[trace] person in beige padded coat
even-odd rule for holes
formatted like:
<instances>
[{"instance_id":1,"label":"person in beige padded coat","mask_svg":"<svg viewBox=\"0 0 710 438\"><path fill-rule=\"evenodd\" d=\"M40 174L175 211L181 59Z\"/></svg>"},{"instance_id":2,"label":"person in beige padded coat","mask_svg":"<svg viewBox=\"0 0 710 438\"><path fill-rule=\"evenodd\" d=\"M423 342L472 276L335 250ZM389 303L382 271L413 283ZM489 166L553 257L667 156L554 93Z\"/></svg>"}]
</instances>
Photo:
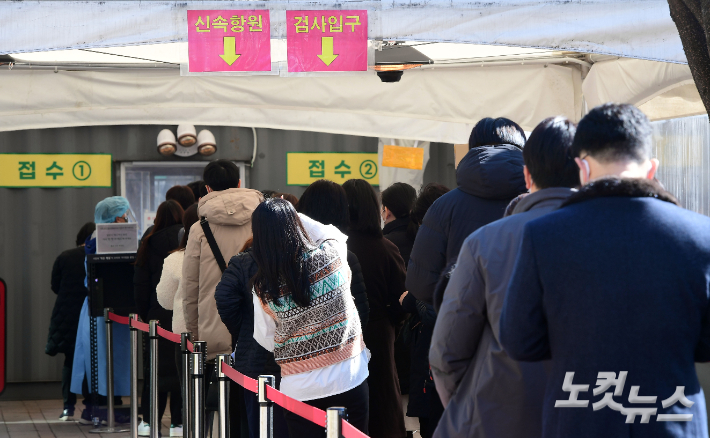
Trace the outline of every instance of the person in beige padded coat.
<instances>
[{"instance_id":1,"label":"person in beige padded coat","mask_svg":"<svg viewBox=\"0 0 710 438\"><path fill-rule=\"evenodd\" d=\"M193 336L193 340L207 341L207 360L213 360L217 354L228 354L232 352L231 335L219 316L214 297L215 289L221 278L222 273L208 242L199 220L190 229L183 265L184 300L183 305L186 328ZM240 188L239 169L233 162L221 159L209 163L205 168L203 176L208 194L200 199L198 206L198 216L207 220L211 231L225 261L237 254L251 235L251 216L253 211L263 200L262 194L256 190Z\"/></svg>"}]
</instances>

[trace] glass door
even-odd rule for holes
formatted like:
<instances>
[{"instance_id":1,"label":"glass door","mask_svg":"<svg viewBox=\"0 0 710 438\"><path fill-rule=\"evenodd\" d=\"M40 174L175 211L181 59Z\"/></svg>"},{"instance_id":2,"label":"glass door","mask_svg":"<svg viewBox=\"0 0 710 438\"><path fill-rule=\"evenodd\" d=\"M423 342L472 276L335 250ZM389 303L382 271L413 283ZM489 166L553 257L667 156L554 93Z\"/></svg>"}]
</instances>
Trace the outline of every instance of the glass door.
<instances>
[{"instance_id":1,"label":"glass door","mask_svg":"<svg viewBox=\"0 0 710 438\"><path fill-rule=\"evenodd\" d=\"M142 234L152 224L158 207L165 199L166 192L175 185L186 185L194 181L201 180L204 168L209 163L206 161L194 161L190 162L171 163L157 162L126 162L121 164L121 195L127 198L135 215ZM242 179L242 187L246 187L245 167L243 162L234 162L239 166Z\"/></svg>"}]
</instances>

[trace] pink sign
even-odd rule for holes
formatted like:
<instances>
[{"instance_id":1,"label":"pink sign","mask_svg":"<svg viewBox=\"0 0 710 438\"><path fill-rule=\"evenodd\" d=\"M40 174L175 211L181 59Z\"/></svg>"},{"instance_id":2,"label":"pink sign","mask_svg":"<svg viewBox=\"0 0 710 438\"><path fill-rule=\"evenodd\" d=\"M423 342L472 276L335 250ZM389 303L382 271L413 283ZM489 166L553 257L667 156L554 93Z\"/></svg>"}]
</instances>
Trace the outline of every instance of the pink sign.
<instances>
[{"instance_id":1,"label":"pink sign","mask_svg":"<svg viewBox=\"0 0 710 438\"><path fill-rule=\"evenodd\" d=\"M356 71L366 71L368 67L367 62L367 53L368 19L366 10L311 10L307 11L286 11L287 25L287 44L288 72Z\"/></svg>"},{"instance_id":2,"label":"pink sign","mask_svg":"<svg viewBox=\"0 0 710 438\"><path fill-rule=\"evenodd\" d=\"M188 10L188 36L189 72L218 72L271 71L270 22L268 10Z\"/></svg>"}]
</instances>

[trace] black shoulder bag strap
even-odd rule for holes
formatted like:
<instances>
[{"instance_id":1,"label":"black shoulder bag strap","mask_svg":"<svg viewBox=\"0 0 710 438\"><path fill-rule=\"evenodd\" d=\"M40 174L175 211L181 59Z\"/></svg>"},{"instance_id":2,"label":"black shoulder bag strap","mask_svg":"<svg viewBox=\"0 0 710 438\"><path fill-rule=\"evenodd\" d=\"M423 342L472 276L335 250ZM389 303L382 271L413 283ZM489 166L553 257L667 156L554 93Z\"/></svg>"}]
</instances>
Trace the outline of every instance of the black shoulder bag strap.
<instances>
[{"instance_id":1,"label":"black shoulder bag strap","mask_svg":"<svg viewBox=\"0 0 710 438\"><path fill-rule=\"evenodd\" d=\"M225 261L209 226L209 224L205 217L201 217L200 224L202 228L209 245L215 258L222 273L226 270L226 266Z\"/></svg>"}]
</instances>

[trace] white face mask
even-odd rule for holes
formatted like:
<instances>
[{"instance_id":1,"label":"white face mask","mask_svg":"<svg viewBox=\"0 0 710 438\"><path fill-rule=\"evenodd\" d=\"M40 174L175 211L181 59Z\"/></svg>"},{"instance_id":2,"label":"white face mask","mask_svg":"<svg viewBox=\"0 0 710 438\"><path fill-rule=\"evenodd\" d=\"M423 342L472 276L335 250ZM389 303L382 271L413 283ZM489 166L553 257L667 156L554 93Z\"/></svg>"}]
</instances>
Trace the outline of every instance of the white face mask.
<instances>
[{"instance_id":1,"label":"white face mask","mask_svg":"<svg viewBox=\"0 0 710 438\"><path fill-rule=\"evenodd\" d=\"M582 157L581 161L583 164L584 170L580 169L583 173L584 172L581 176L581 182L583 185L589 182L590 178L590 167L588 161Z\"/></svg>"}]
</instances>

